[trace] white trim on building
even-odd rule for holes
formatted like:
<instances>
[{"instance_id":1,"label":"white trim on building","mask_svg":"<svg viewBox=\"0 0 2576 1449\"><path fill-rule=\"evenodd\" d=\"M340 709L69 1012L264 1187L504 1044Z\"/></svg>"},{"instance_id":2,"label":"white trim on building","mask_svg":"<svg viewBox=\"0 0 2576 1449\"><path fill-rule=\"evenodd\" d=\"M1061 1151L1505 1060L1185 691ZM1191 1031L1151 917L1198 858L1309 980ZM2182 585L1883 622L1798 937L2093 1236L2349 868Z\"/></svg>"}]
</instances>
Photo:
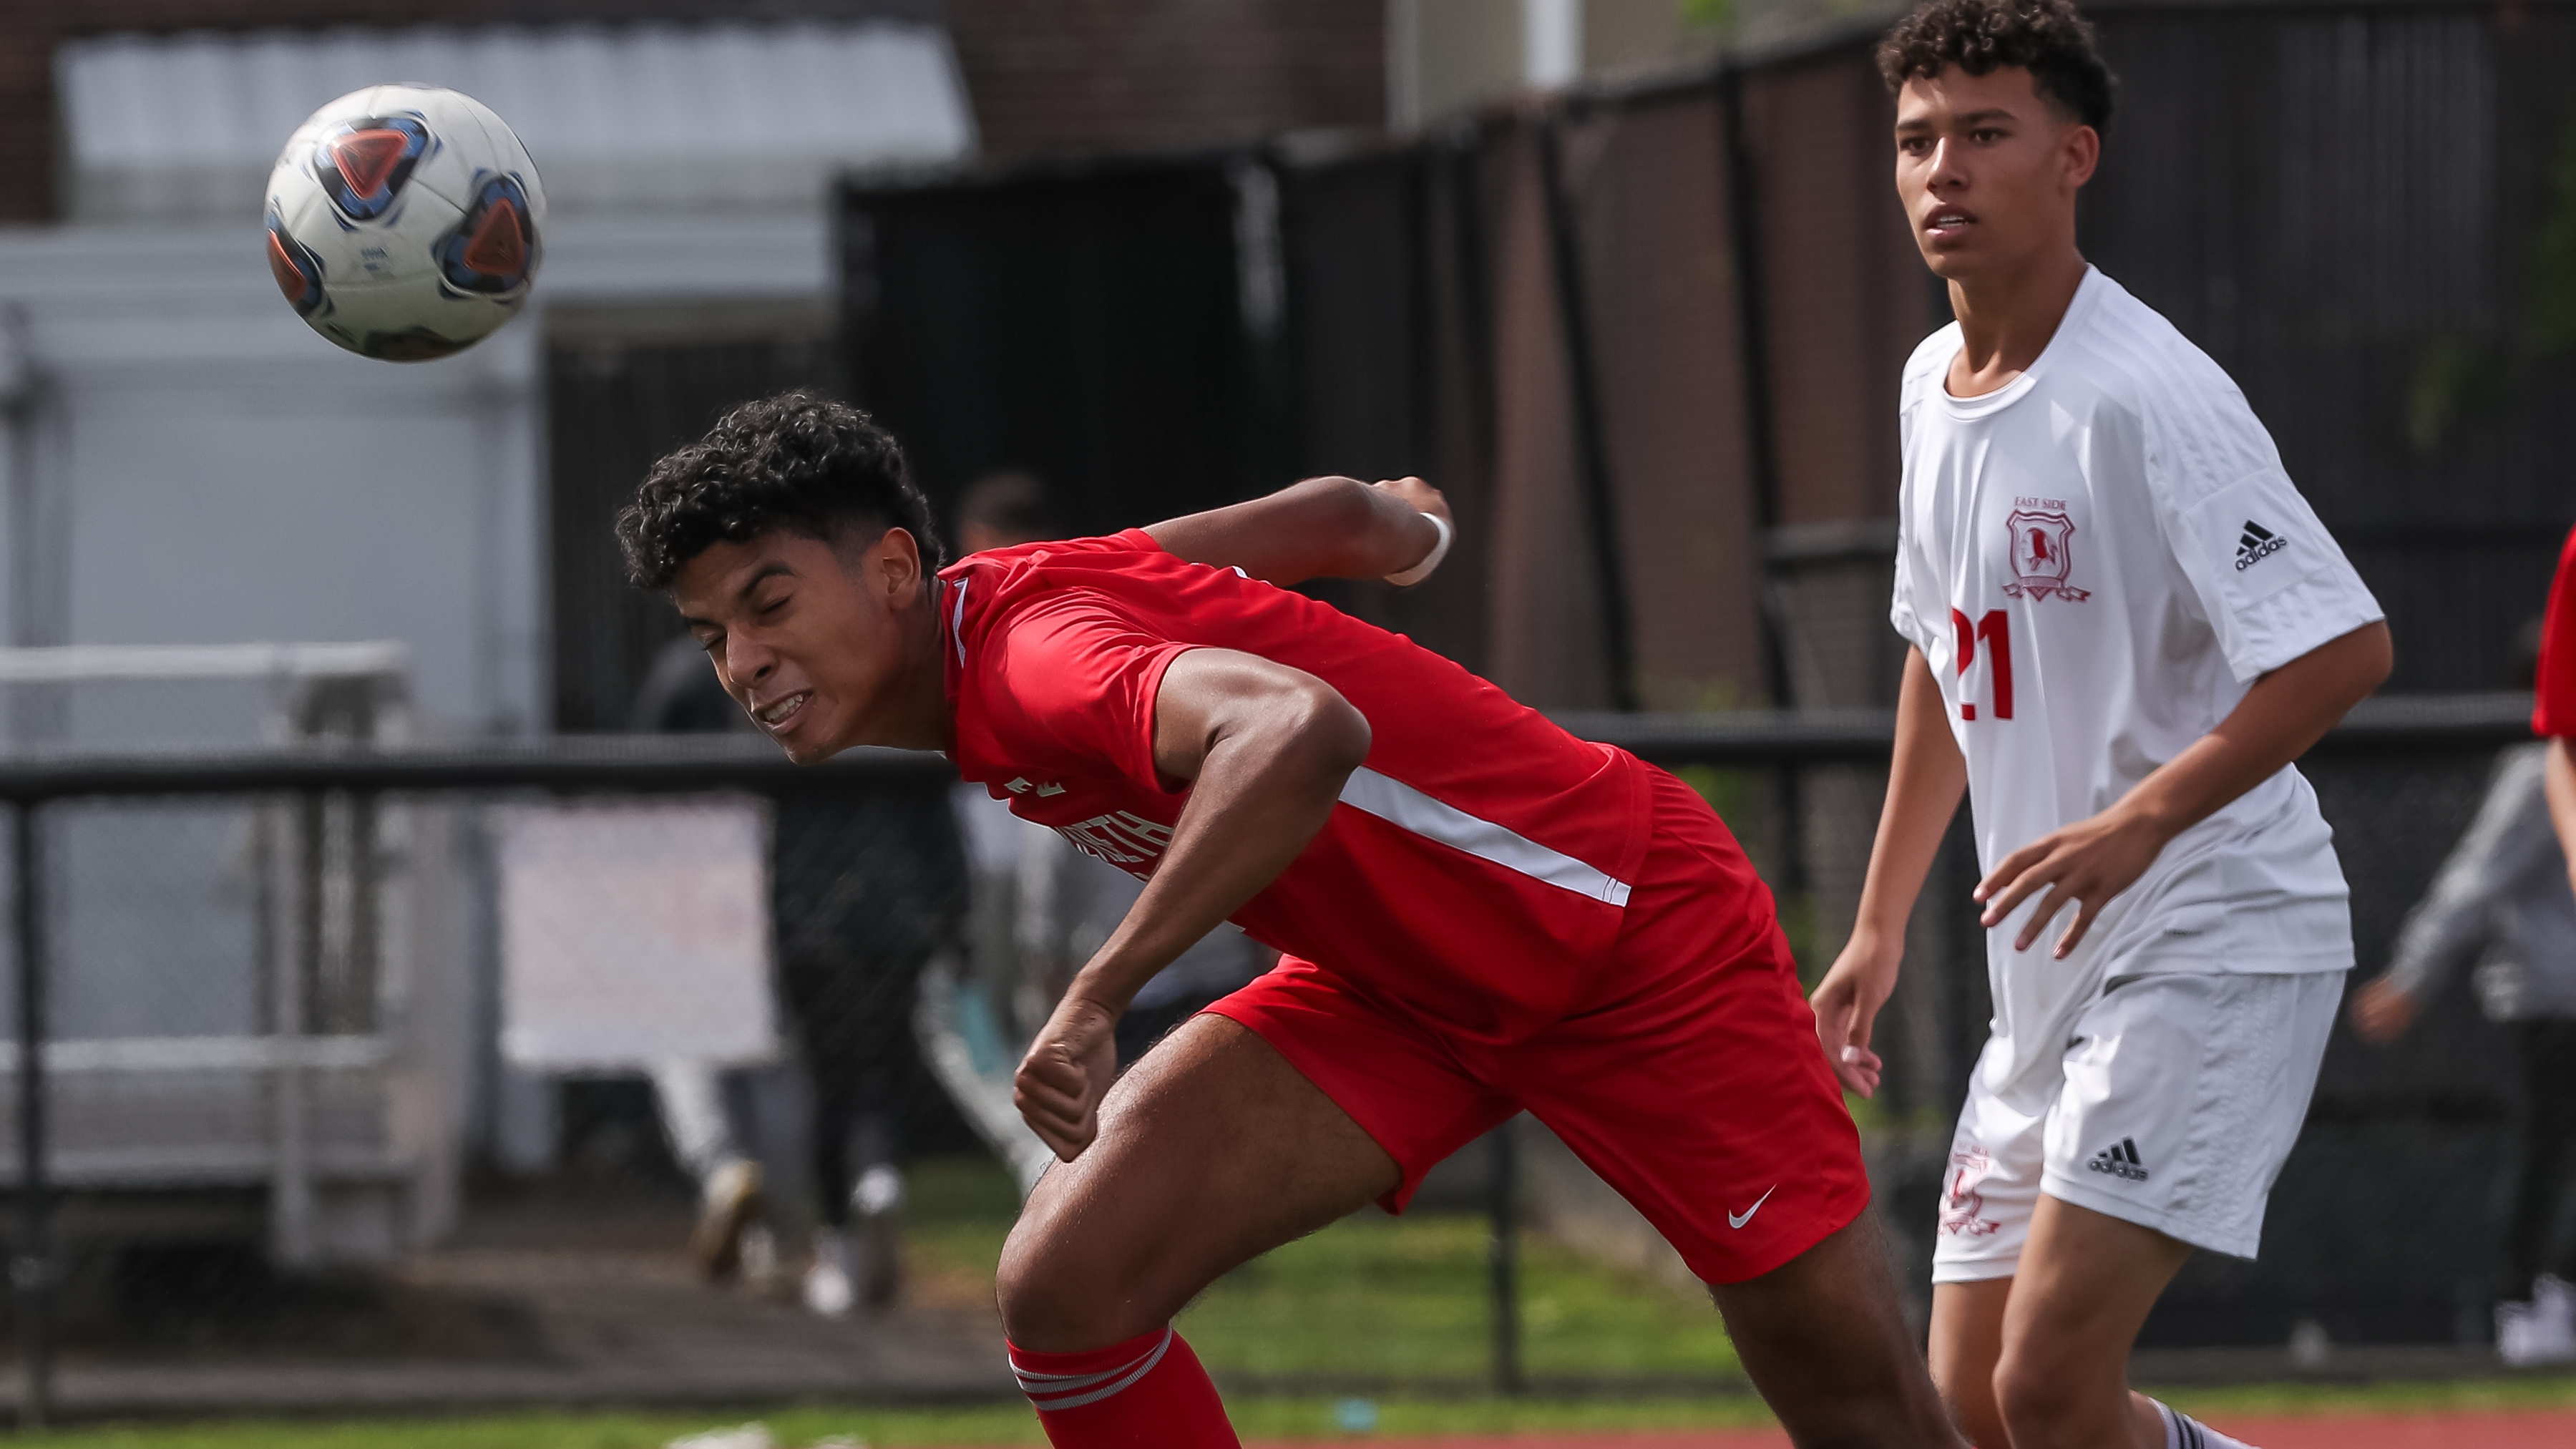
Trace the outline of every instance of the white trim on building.
<instances>
[{"instance_id":1,"label":"white trim on building","mask_svg":"<svg viewBox=\"0 0 2576 1449\"><path fill-rule=\"evenodd\" d=\"M952 162L975 148L972 114L946 33L933 25L879 20L821 23L366 29L102 37L66 43L55 56L69 168L68 213L79 222L258 216L263 183L287 134L323 103L373 84L406 80L465 91L501 114L531 150L556 217L586 213L813 211L834 175L849 168Z\"/></svg>"}]
</instances>

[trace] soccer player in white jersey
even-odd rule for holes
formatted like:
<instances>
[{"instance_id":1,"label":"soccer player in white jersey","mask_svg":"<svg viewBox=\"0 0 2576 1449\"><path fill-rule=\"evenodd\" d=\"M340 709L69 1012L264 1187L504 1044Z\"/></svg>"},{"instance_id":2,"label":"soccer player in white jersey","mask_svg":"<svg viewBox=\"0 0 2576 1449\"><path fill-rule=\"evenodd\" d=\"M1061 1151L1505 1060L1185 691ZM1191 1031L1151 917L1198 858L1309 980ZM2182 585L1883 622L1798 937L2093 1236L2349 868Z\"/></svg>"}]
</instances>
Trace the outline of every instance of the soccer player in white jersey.
<instances>
[{"instance_id":1,"label":"soccer player in white jersey","mask_svg":"<svg viewBox=\"0 0 2576 1449\"><path fill-rule=\"evenodd\" d=\"M2126 1357L2154 1301L2194 1249L2253 1256L2267 1193L2299 1130L2352 954L2346 889L2312 790L2290 763L2388 674L2391 650L2379 607L2286 475L2270 438L2227 375L2161 317L2087 263L2076 246L2077 195L2097 164L2114 83L2068 0L1932 0L1893 28L1878 55L1896 103L1895 179L1913 234L1959 318L1918 348L1903 374L1901 527L1892 620L1908 641L1890 785L1852 938L1813 998L1828 1059L1853 1090L1877 1087L1870 1023L1894 987L1908 914L1964 788L1972 802L1995 1017L1957 1126L1936 1246L1930 1366L1960 1428L1983 1449L2201 1449L2235 1443L2128 1389Z\"/></svg>"}]
</instances>

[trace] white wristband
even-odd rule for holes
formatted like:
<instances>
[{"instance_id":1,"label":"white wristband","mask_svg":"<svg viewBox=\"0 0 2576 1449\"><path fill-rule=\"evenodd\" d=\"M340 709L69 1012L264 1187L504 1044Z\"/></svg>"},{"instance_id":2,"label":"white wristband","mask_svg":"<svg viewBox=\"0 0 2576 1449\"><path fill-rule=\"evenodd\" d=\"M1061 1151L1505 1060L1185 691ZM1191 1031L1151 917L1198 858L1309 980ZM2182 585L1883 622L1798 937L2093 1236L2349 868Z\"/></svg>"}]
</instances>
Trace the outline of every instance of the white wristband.
<instances>
[{"instance_id":1,"label":"white wristband","mask_svg":"<svg viewBox=\"0 0 2576 1449\"><path fill-rule=\"evenodd\" d=\"M1454 531L1448 521L1438 515L1425 512L1421 515L1433 523L1438 533L1437 542L1421 561L1405 571L1385 576L1385 581L1396 586L1410 586L1428 578L1441 562L1450 548L1454 538Z\"/></svg>"}]
</instances>

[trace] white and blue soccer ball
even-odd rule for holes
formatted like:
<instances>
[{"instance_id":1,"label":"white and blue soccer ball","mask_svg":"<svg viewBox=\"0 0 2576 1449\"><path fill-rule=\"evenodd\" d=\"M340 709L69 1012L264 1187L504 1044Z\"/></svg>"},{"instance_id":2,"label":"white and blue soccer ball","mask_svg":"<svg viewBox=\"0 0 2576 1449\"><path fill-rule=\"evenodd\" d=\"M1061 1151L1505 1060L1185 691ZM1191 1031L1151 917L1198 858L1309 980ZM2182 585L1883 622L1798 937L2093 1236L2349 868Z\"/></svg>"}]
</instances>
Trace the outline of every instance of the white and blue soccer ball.
<instances>
[{"instance_id":1,"label":"white and blue soccer ball","mask_svg":"<svg viewBox=\"0 0 2576 1449\"><path fill-rule=\"evenodd\" d=\"M351 93L321 108L291 135L270 176L267 199L268 258L277 283L291 305L319 333L350 352L393 361L420 361L454 354L497 329L524 305L540 262L546 202L532 161L520 140L493 111L459 92L420 85L386 84Z\"/></svg>"}]
</instances>

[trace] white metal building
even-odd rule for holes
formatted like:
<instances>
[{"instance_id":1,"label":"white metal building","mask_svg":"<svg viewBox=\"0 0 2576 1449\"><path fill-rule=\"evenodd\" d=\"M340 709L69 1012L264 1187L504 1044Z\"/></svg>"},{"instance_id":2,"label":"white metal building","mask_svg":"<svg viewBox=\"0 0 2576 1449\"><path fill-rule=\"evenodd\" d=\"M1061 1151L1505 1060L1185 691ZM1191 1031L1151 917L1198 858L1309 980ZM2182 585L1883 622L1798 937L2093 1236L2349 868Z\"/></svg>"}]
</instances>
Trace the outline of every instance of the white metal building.
<instances>
[{"instance_id":1,"label":"white metal building","mask_svg":"<svg viewBox=\"0 0 2576 1449\"><path fill-rule=\"evenodd\" d=\"M545 727L541 355L549 307L826 301L831 287L825 193L839 171L952 163L973 151L973 122L945 34L917 23L368 30L103 38L66 45L56 58L64 108L71 222L0 230L0 398L6 401L5 637L17 645L393 639L407 644L425 728L509 733ZM512 123L537 159L552 217L531 312L463 356L420 365L376 363L338 351L282 304L264 264L260 220L264 177L292 126L332 97L387 79L447 85L478 96Z\"/></svg>"},{"instance_id":2,"label":"white metal building","mask_svg":"<svg viewBox=\"0 0 2576 1449\"><path fill-rule=\"evenodd\" d=\"M825 197L840 171L953 163L972 152L975 131L946 35L921 24L358 31L95 39L58 53L71 219L61 226L0 229L0 640L19 646L229 646L271 641L394 641L418 733L518 733L547 728L545 350L551 313L735 316L825 309L832 293ZM73 940L59 956L60 1171L71 1185L147 1191L273 1183L271 1242L287 1261L379 1257L437 1233L454 1209L454 1154L473 1066L468 930L388 931L383 1017L351 1036L296 1037L331 1026L264 1020L263 982L283 969L260 954L252 892L229 885L267 807L223 804L144 828L113 809L85 810L59 827ZM263 185L279 145L302 118L333 97L388 79L453 86L491 104L528 142L549 196L545 259L529 312L463 355L418 365L370 361L314 335L280 298L264 257ZM203 689L162 695L143 718L64 708L3 710L12 740L98 745L247 743L263 726L217 715ZM437 871L437 812L418 812L412 874ZM457 898L405 876L439 921L462 915ZM38 665L128 653L76 650L29 657ZM214 1083L242 1101L213 1128ZM308 1078L314 1118L349 1140L299 1126ZM172 1104L146 1124L136 1102Z\"/></svg>"}]
</instances>

